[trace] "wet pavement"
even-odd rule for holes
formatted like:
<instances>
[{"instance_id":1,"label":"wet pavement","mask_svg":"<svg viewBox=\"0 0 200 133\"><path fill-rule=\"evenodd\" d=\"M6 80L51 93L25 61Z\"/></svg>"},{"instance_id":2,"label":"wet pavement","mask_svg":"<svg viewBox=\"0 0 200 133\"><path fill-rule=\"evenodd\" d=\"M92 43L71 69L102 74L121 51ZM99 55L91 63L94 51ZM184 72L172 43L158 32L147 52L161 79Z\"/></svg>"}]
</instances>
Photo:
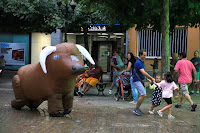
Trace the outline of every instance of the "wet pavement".
<instances>
[{"instance_id":1,"label":"wet pavement","mask_svg":"<svg viewBox=\"0 0 200 133\"><path fill-rule=\"evenodd\" d=\"M147 90L148 94L141 107L141 109L145 115L139 116L134 115L132 111L135 105L129 103L131 99L128 99L116 101L113 97L115 95L108 95L108 90L111 84L107 82L107 86L104 92L105 95L98 94L96 87L92 88L87 94L86 96L80 97L74 97L74 103L73 110L70 116L68 115L64 117L58 118L53 118L48 116L47 107L47 101L43 102L37 110L31 110L27 107L22 108L22 110L17 110L12 108L10 104L11 100L15 98L12 89L11 78L17 72L13 71L7 71L4 77L0 79L0 133L60 133L126 133L156 133L154 132L163 133L198 133L200 129L200 106L199 95L191 95L194 102L198 104L196 112L190 112L191 108L188 102L185 99L182 109L172 108L172 113L176 118L172 120L167 120L167 112L164 112L163 118L159 117L157 114L151 115L148 114L148 110L151 104L151 91ZM160 106L155 109L156 111L167 104L163 100ZM113 90L114 93L117 90ZM177 103L173 103L174 105Z\"/></svg>"}]
</instances>

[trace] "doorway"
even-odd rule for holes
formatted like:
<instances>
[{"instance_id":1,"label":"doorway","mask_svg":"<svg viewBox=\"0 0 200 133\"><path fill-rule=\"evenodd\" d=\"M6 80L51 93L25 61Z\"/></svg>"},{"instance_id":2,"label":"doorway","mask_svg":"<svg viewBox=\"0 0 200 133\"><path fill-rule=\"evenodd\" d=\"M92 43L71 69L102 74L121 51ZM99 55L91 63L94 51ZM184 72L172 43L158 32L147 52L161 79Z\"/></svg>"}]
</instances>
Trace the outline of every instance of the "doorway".
<instances>
[{"instance_id":1,"label":"doorway","mask_svg":"<svg viewBox=\"0 0 200 133\"><path fill-rule=\"evenodd\" d=\"M114 51L114 45L116 45L116 42L114 41L93 41L92 48L92 56L97 62L99 66L101 66L105 74L106 73L107 73L111 71L110 61L112 54L113 49Z\"/></svg>"}]
</instances>

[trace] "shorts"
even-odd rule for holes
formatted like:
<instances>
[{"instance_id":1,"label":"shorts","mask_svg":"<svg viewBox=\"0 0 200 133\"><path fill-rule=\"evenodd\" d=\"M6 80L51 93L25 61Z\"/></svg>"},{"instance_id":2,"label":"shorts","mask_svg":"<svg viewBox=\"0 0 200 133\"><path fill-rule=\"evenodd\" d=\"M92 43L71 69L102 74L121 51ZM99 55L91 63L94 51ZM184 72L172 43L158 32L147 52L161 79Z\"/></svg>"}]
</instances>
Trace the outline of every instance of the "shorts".
<instances>
[{"instance_id":1,"label":"shorts","mask_svg":"<svg viewBox=\"0 0 200 133\"><path fill-rule=\"evenodd\" d=\"M172 104L172 99L170 98L163 98L168 105L171 104Z\"/></svg>"},{"instance_id":2,"label":"shorts","mask_svg":"<svg viewBox=\"0 0 200 133\"><path fill-rule=\"evenodd\" d=\"M196 80L199 80L199 72L197 72L197 75Z\"/></svg>"},{"instance_id":3,"label":"shorts","mask_svg":"<svg viewBox=\"0 0 200 133\"><path fill-rule=\"evenodd\" d=\"M99 80L95 78L91 77L90 77L86 79L86 82L92 86L93 88L99 81Z\"/></svg>"},{"instance_id":4,"label":"shorts","mask_svg":"<svg viewBox=\"0 0 200 133\"><path fill-rule=\"evenodd\" d=\"M113 80L112 84L117 85L118 85L117 81L118 79L119 71L117 76L115 72L113 72Z\"/></svg>"},{"instance_id":5,"label":"shorts","mask_svg":"<svg viewBox=\"0 0 200 133\"><path fill-rule=\"evenodd\" d=\"M189 94L188 89L188 85L189 87L191 83L180 83L180 90L179 91L180 95L184 95L183 96L186 94Z\"/></svg>"},{"instance_id":6,"label":"shorts","mask_svg":"<svg viewBox=\"0 0 200 133\"><path fill-rule=\"evenodd\" d=\"M199 80L199 72L197 72L196 80ZM194 74L192 74L192 79L194 79Z\"/></svg>"},{"instance_id":7,"label":"shorts","mask_svg":"<svg viewBox=\"0 0 200 133\"><path fill-rule=\"evenodd\" d=\"M141 96L144 95L146 95L146 89L140 81L135 81L137 82L133 82L133 84L138 91Z\"/></svg>"}]
</instances>

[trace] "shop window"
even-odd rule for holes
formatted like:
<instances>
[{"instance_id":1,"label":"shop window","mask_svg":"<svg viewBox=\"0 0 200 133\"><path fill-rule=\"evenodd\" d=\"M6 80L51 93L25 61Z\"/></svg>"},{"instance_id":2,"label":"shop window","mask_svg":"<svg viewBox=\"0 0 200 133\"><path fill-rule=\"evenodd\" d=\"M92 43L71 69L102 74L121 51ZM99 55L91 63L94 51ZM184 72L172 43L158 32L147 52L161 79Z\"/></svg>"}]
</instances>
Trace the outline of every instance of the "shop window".
<instances>
[{"instance_id":1,"label":"shop window","mask_svg":"<svg viewBox=\"0 0 200 133\"><path fill-rule=\"evenodd\" d=\"M159 31L154 31L151 29L147 29L145 30L137 31L137 39L138 53L140 49L142 49L146 50L147 54L147 58L150 58L161 57L162 38L162 33L158 32ZM182 52L186 52L187 48L187 28L177 28L172 32L170 32L170 55L171 57L172 53L178 53L178 54ZM139 54L138 55L139 57Z\"/></svg>"}]
</instances>

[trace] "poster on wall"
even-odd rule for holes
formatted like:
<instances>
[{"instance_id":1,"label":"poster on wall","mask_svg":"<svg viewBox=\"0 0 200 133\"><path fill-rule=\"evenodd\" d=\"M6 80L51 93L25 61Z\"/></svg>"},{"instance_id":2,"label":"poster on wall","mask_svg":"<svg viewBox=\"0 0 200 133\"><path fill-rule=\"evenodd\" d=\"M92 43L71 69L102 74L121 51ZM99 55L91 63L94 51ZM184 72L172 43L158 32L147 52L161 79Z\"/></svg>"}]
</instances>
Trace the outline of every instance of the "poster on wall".
<instances>
[{"instance_id":1,"label":"poster on wall","mask_svg":"<svg viewBox=\"0 0 200 133\"><path fill-rule=\"evenodd\" d=\"M0 42L0 56L2 56L3 54L5 61L6 59L6 65L25 65L25 55L26 43L10 43Z\"/></svg>"}]
</instances>

